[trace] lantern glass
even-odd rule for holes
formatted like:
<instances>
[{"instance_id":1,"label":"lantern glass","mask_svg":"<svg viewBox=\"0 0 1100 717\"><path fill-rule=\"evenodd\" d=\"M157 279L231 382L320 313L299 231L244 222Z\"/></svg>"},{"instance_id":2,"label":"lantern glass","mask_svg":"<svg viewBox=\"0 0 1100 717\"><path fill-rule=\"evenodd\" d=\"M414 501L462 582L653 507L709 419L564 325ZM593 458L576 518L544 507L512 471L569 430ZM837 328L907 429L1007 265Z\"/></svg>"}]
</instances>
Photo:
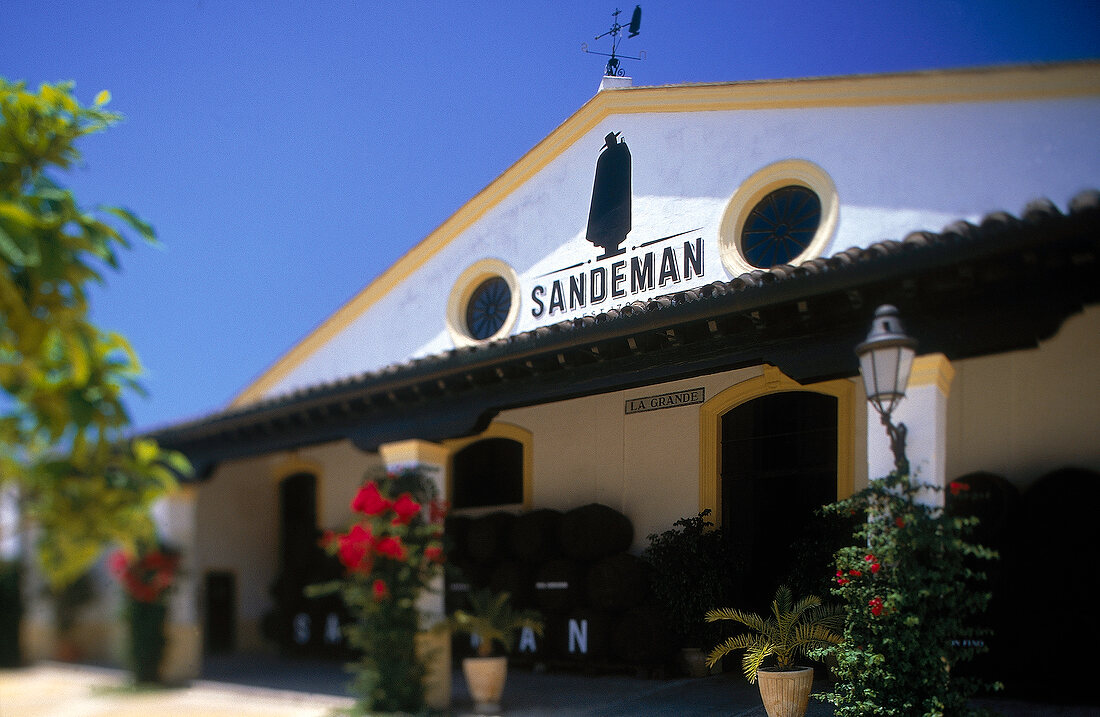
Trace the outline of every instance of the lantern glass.
<instances>
[{"instance_id":1,"label":"lantern glass","mask_svg":"<svg viewBox=\"0 0 1100 717\"><path fill-rule=\"evenodd\" d=\"M904 397L915 351L910 346L898 345L875 347L860 356L861 371L867 398L876 408L880 414L887 415L891 414L899 401Z\"/></svg>"},{"instance_id":2,"label":"lantern glass","mask_svg":"<svg viewBox=\"0 0 1100 717\"><path fill-rule=\"evenodd\" d=\"M905 394L915 352L916 342L905 333L896 308L888 304L877 308L870 330L865 341L856 348L867 398L882 416L888 417Z\"/></svg>"}]
</instances>

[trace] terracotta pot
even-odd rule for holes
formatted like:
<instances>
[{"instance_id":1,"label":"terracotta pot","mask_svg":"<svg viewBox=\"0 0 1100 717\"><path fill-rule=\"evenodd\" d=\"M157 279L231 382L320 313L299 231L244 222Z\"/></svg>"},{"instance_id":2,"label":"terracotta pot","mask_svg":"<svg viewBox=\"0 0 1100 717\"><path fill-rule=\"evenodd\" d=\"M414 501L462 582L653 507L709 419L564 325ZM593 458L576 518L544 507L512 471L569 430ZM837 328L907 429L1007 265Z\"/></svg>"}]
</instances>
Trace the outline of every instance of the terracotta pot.
<instances>
[{"instance_id":1,"label":"terracotta pot","mask_svg":"<svg viewBox=\"0 0 1100 717\"><path fill-rule=\"evenodd\" d=\"M500 700L504 688L507 671L507 657L472 657L463 659L462 666L469 692L475 703L475 708L480 712L496 712L500 710Z\"/></svg>"},{"instance_id":2,"label":"terracotta pot","mask_svg":"<svg viewBox=\"0 0 1100 717\"><path fill-rule=\"evenodd\" d=\"M791 670L760 669L756 674L763 703L769 717L803 717L808 707L808 701L812 686L814 670L810 667L802 667Z\"/></svg>"}]
</instances>

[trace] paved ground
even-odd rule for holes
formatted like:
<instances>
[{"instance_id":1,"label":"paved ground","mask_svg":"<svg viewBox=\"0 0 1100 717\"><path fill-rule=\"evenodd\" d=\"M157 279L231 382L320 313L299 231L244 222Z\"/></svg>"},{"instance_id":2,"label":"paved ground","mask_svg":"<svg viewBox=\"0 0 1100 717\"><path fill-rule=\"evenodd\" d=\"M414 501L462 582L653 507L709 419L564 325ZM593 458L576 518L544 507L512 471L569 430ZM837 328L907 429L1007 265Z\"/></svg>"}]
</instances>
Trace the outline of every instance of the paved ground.
<instances>
[{"instance_id":1,"label":"paved ground","mask_svg":"<svg viewBox=\"0 0 1100 717\"><path fill-rule=\"evenodd\" d=\"M11 670L0 670L0 717L323 717L342 707L351 706L351 700L341 697L198 681L185 688L138 690L128 687L126 675L121 671L51 663L44 663L33 667Z\"/></svg>"},{"instance_id":2,"label":"paved ground","mask_svg":"<svg viewBox=\"0 0 1100 717\"><path fill-rule=\"evenodd\" d=\"M239 658L208 661L203 678L186 687L138 691L128 687L125 673L115 670L47 662L21 669L0 670L0 717L326 717L350 706L352 701L342 694L347 677L338 666L327 662L279 661L261 657ZM766 717L755 688L728 674L699 679L648 680L622 676L593 677L570 674L540 674L514 669L509 674L502 714L508 717L536 717L558 715L599 717L660 716ZM1095 717L1100 711L1097 707L1046 705L1000 701L987 703L1007 717ZM453 716L472 715L471 704L459 673L453 681ZM826 705L812 701L808 717L830 717L833 711Z\"/></svg>"}]
</instances>

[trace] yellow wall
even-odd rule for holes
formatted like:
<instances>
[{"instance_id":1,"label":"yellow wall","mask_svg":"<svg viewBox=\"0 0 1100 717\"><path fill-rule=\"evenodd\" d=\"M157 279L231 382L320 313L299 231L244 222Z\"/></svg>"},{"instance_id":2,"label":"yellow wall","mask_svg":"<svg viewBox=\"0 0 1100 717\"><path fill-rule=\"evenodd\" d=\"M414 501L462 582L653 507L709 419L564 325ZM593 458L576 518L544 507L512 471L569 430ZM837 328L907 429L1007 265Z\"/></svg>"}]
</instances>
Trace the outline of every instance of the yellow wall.
<instances>
[{"instance_id":1,"label":"yellow wall","mask_svg":"<svg viewBox=\"0 0 1100 717\"><path fill-rule=\"evenodd\" d=\"M635 523L634 550L645 548L648 534L668 529L676 519L696 515L700 509L699 492L700 404L626 415L623 407L627 399L704 386L708 398L736 383L761 374L760 367L697 378L504 412L498 418L533 431L534 477L532 495L533 507L566 510L591 502L600 502L622 512Z\"/></svg>"},{"instance_id":2,"label":"yellow wall","mask_svg":"<svg viewBox=\"0 0 1100 717\"><path fill-rule=\"evenodd\" d=\"M1097 365L1100 354L1100 307L1094 307L1066 321L1057 335L1037 349L955 362L956 375L948 403L947 474L948 480L981 469L999 474L1022 488L1053 469L1069 465L1100 470L1100 446L1096 437L1100 428L1100 381L1097 376Z\"/></svg>"}]
</instances>

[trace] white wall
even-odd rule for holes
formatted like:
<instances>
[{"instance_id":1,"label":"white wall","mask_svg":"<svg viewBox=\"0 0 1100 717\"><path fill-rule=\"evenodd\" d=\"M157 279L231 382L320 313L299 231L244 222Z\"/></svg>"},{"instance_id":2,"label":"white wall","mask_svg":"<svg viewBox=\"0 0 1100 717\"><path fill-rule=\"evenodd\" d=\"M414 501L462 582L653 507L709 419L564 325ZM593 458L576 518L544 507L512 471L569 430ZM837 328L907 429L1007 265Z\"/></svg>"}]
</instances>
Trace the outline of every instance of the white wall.
<instances>
[{"instance_id":1,"label":"white wall","mask_svg":"<svg viewBox=\"0 0 1100 717\"><path fill-rule=\"evenodd\" d=\"M1064 98L1048 100L681 112L618 115L604 119L478 219L404 281L265 392L272 395L401 362L412 356L439 353L453 346L445 328L446 302L459 274L478 259L497 258L512 266L521 278L521 311L515 332L568 317L570 313L533 317L530 289L546 271L593 259L597 252L584 238L596 160L606 132L621 131L633 157L634 222L628 245L698 228L706 251L705 276L692 285L730 279L718 258L717 238L724 207L738 187L755 172L781 159L800 158L819 164L834 180L840 201L840 222L825 255L922 230L937 231L956 219L975 219L996 209L1019 213L1032 198L1047 197L1062 206L1077 192L1095 184L1100 163L1100 98ZM611 300L577 313L593 313L616 306ZM653 295L688 287L654 289Z\"/></svg>"}]
</instances>

